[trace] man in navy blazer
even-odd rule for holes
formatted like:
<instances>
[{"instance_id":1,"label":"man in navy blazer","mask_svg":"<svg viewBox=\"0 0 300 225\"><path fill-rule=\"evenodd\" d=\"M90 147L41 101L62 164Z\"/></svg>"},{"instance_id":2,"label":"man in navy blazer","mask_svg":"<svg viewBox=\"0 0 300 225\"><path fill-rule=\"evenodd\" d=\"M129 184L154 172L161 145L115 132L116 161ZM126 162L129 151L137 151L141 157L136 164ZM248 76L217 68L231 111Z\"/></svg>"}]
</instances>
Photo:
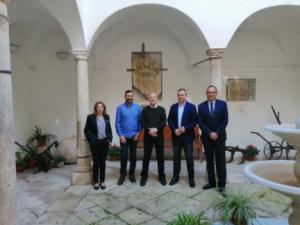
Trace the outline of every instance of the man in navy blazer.
<instances>
[{"instance_id":1,"label":"man in navy blazer","mask_svg":"<svg viewBox=\"0 0 300 225\"><path fill-rule=\"evenodd\" d=\"M197 124L197 113L195 105L194 105L186 100L187 96L187 90L182 88L177 91L178 103L172 105L168 117L168 124L172 131L173 157L173 177L170 182L170 186L176 184L179 180L179 176L181 168L181 151L183 147L185 153L190 187L195 187L194 176L194 171L193 148L193 141L195 137L194 128Z\"/></svg>"},{"instance_id":2,"label":"man in navy blazer","mask_svg":"<svg viewBox=\"0 0 300 225\"><path fill-rule=\"evenodd\" d=\"M204 190L216 187L216 182L214 165L214 161L216 161L216 167L218 182L218 187L220 192L225 192L226 178L226 157L225 152L226 130L225 130L228 123L228 114L227 103L224 101L216 99L217 93L217 89L215 86L209 85L206 91L207 99L208 100L198 105L198 123L202 132L201 138L204 146L207 164L208 180L208 184L202 187Z\"/></svg>"}]
</instances>

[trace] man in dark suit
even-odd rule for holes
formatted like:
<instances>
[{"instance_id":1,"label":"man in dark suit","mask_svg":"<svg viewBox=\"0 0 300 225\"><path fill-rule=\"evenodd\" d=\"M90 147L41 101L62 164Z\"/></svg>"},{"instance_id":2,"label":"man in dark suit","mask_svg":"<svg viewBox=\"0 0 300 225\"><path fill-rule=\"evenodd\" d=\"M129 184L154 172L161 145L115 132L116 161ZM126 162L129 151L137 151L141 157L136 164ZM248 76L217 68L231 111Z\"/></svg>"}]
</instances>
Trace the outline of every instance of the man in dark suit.
<instances>
[{"instance_id":1,"label":"man in dark suit","mask_svg":"<svg viewBox=\"0 0 300 225\"><path fill-rule=\"evenodd\" d=\"M186 159L189 181L189 186L193 188L195 187L194 176L194 171L193 148L193 141L195 137L194 128L197 123L197 113L195 105L194 105L186 100L187 96L187 90L182 88L177 91L178 103L172 105L168 117L168 124L172 131L173 157L173 177L170 182L170 186L176 184L179 180L179 176L181 168L181 151L183 147Z\"/></svg>"},{"instance_id":2,"label":"man in dark suit","mask_svg":"<svg viewBox=\"0 0 300 225\"><path fill-rule=\"evenodd\" d=\"M226 178L226 157L225 152L226 130L225 130L228 123L228 111L226 102L221 100L216 99L217 93L217 89L215 86L209 85L206 91L207 99L208 100L198 105L198 121L200 128L202 132L201 138L204 146L207 163L208 180L208 184L202 187L204 190L216 187L215 171L214 166L214 161L216 161L216 169L217 173L218 183L219 192L225 192Z\"/></svg>"}]
</instances>

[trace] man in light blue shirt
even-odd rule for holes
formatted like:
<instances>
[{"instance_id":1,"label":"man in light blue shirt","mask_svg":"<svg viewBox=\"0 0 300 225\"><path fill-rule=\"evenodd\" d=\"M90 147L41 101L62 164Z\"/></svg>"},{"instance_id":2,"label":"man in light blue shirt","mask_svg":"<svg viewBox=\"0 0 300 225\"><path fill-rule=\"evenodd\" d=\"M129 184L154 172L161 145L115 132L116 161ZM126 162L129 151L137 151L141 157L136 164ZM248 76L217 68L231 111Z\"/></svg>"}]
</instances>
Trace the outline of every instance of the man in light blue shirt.
<instances>
[{"instance_id":1,"label":"man in light blue shirt","mask_svg":"<svg viewBox=\"0 0 300 225\"><path fill-rule=\"evenodd\" d=\"M133 102L133 94L132 90L125 90L125 103L118 106L116 114L116 119L115 123L116 131L120 139L121 153L121 158L120 177L118 181L118 185L122 185L124 183L127 172L128 148L130 151L130 163L129 178L132 183L136 182L135 176L136 158L136 151L138 138L141 127L140 119L141 117L141 107L137 104Z\"/></svg>"}]
</instances>

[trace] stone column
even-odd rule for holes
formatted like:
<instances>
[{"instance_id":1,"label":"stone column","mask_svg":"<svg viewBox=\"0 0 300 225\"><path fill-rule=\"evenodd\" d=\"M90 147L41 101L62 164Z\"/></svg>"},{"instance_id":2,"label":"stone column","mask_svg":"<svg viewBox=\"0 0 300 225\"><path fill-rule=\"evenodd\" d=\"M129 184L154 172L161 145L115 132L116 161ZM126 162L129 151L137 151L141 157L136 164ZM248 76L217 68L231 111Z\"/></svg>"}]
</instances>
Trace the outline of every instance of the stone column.
<instances>
[{"instance_id":1,"label":"stone column","mask_svg":"<svg viewBox=\"0 0 300 225\"><path fill-rule=\"evenodd\" d=\"M7 6L8 0L0 0L0 225L16 225L16 192L15 188L16 178L15 151L13 142L14 138L13 131L13 118L12 95L12 88L11 69L9 45L9 23L7 13Z\"/></svg>"},{"instance_id":2,"label":"stone column","mask_svg":"<svg viewBox=\"0 0 300 225\"><path fill-rule=\"evenodd\" d=\"M221 49L218 48L214 49L210 49L206 52L209 57L210 66L209 64L210 82L210 84L216 86L218 90L218 96L221 97L222 97L222 57L224 50L225 49Z\"/></svg>"},{"instance_id":3,"label":"stone column","mask_svg":"<svg viewBox=\"0 0 300 225\"><path fill-rule=\"evenodd\" d=\"M84 49L82 50L75 49L71 51L74 54L76 63L77 71L77 108L76 115L77 119L76 130L76 138L77 160L77 165L72 178L72 183L77 185L90 184L91 182L91 159L89 147L84 135L84 129L86 118L89 113L89 93L88 70L88 66L87 62L88 56L88 51Z\"/></svg>"}]
</instances>

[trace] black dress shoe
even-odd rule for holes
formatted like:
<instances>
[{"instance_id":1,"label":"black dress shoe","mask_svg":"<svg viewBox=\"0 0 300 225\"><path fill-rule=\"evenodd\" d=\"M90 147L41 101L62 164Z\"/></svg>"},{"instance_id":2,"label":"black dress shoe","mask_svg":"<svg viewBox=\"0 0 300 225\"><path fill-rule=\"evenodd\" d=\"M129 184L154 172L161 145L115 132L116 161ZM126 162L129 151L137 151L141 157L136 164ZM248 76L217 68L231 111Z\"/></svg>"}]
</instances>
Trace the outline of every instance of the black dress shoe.
<instances>
[{"instance_id":1,"label":"black dress shoe","mask_svg":"<svg viewBox=\"0 0 300 225\"><path fill-rule=\"evenodd\" d=\"M217 187L215 186L217 185L207 184L203 186L203 189L206 190L213 188Z\"/></svg>"},{"instance_id":2,"label":"black dress shoe","mask_svg":"<svg viewBox=\"0 0 300 225\"><path fill-rule=\"evenodd\" d=\"M147 178L143 177L142 179L141 177L140 186L145 186L147 182Z\"/></svg>"},{"instance_id":3,"label":"black dress shoe","mask_svg":"<svg viewBox=\"0 0 300 225\"><path fill-rule=\"evenodd\" d=\"M107 189L106 188L106 184L105 186L104 182L101 182L100 184L100 188L103 190Z\"/></svg>"},{"instance_id":4,"label":"black dress shoe","mask_svg":"<svg viewBox=\"0 0 300 225\"><path fill-rule=\"evenodd\" d=\"M94 183L93 188L95 189L93 190L98 190L99 188L99 184L98 183Z\"/></svg>"},{"instance_id":5,"label":"black dress shoe","mask_svg":"<svg viewBox=\"0 0 300 225\"><path fill-rule=\"evenodd\" d=\"M122 185L123 184L125 180L125 176L121 176L118 181L117 183L118 185Z\"/></svg>"},{"instance_id":6,"label":"black dress shoe","mask_svg":"<svg viewBox=\"0 0 300 225\"><path fill-rule=\"evenodd\" d=\"M195 179L190 179L189 181L189 185L192 189L193 188L196 186L194 180Z\"/></svg>"},{"instance_id":7,"label":"black dress shoe","mask_svg":"<svg viewBox=\"0 0 300 225\"><path fill-rule=\"evenodd\" d=\"M130 174L129 176L129 180L133 183L137 182L136 181L134 174Z\"/></svg>"},{"instance_id":8,"label":"black dress shoe","mask_svg":"<svg viewBox=\"0 0 300 225\"><path fill-rule=\"evenodd\" d=\"M219 190L220 194L225 194L226 192L226 191L225 187L219 187L218 192Z\"/></svg>"},{"instance_id":9,"label":"black dress shoe","mask_svg":"<svg viewBox=\"0 0 300 225\"><path fill-rule=\"evenodd\" d=\"M177 177L173 177L170 182L169 185L174 185L179 182L179 178Z\"/></svg>"},{"instance_id":10,"label":"black dress shoe","mask_svg":"<svg viewBox=\"0 0 300 225\"><path fill-rule=\"evenodd\" d=\"M164 186L166 185L166 178L164 177L160 177L162 178L159 178L160 183Z\"/></svg>"}]
</instances>

